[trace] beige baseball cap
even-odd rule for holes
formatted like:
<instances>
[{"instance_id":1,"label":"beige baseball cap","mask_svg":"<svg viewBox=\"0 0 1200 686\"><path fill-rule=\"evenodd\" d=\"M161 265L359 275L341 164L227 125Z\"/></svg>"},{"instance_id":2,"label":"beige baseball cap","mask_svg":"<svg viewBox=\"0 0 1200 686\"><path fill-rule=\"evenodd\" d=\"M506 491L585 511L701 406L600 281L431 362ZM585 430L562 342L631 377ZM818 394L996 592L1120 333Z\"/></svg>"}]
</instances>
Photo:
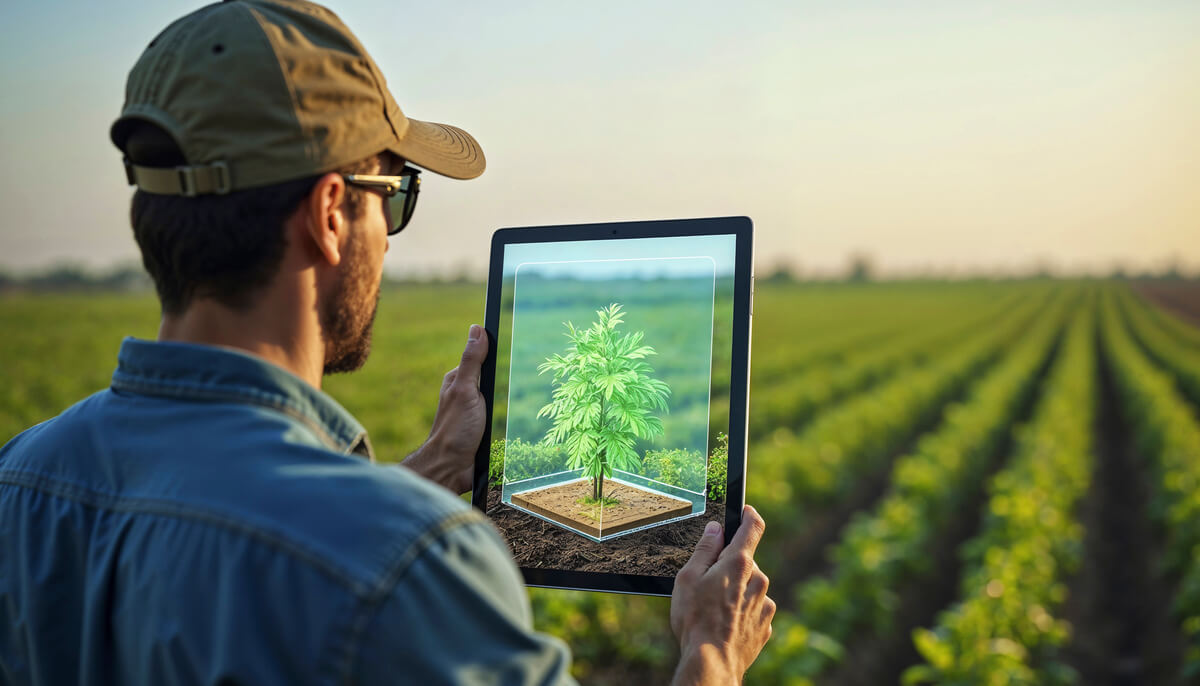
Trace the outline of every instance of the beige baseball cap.
<instances>
[{"instance_id":1,"label":"beige baseball cap","mask_svg":"<svg viewBox=\"0 0 1200 686\"><path fill-rule=\"evenodd\" d=\"M128 137L138 120L154 123L171 135L189 164L170 168L141 167L125 161L128 180L146 192L187 196L243 190L324 173L388 149L417 166L456 179L475 178L485 170L485 157L474 137L459 128L407 118L389 91L381 71L357 39L335 14L323 6L297 0L229 0L202 8L174 22L152 40L128 76L124 109L110 130L113 143L124 151Z\"/></svg>"}]
</instances>

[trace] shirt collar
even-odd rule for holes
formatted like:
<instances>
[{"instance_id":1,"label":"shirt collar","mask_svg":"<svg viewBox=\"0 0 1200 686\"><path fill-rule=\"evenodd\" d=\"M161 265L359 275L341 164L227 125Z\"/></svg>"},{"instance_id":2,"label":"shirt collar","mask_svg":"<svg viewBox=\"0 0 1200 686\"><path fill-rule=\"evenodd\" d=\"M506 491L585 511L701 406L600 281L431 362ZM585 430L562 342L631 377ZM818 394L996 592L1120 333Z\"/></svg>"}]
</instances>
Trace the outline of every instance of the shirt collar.
<instances>
[{"instance_id":1,"label":"shirt collar","mask_svg":"<svg viewBox=\"0 0 1200 686\"><path fill-rule=\"evenodd\" d=\"M114 390L191 400L228 401L266 406L282 411L307 424L332 450L342 453L356 453L374 462L373 451L364 427L334 399L283 368L250 354L226 348L191 343L148 341L128 337L123 340L118 357L118 366L113 375L112 386Z\"/></svg>"}]
</instances>

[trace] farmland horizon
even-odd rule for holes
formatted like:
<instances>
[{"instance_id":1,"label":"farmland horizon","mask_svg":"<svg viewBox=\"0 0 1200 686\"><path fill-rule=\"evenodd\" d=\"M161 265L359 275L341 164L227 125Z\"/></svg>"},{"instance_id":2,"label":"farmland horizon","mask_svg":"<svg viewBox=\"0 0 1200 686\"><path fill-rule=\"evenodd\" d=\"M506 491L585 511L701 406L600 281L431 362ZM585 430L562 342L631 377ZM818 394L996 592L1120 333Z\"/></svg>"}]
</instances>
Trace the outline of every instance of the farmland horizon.
<instances>
[{"instance_id":1,"label":"farmland horizon","mask_svg":"<svg viewBox=\"0 0 1200 686\"><path fill-rule=\"evenodd\" d=\"M1139 275L1151 278L1166 275L1188 278L1200 278L1200 256L1190 256L1179 250L1165 249L1156 255L1139 259L1117 257L1101 260L1078 259L1067 255L1038 254L1018 259L980 259L953 261L922 259L899 261L887 259L885 251L851 247L843 253L818 259L807 259L788 253L756 251L756 273L760 276L776 273L788 273L796 280L834 280L848 276L863 265L870 269L872 277L879 280L997 278L1002 279L1047 276L1054 278L1102 278L1108 276ZM137 246L131 241L117 256L93 253L54 255L32 260L12 252L0 250L0 277L27 278L65 269L91 274L101 274L141 267ZM384 274L386 279L404 281L487 281L488 241L480 240L478 254L469 257L420 259L422 255L414 255L399 264L393 259L385 259ZM0 230L0 248L8 235ZM405 248L401 242L391 247Z\"/></svg>"},{"instance_id":2,"label":"farmland horizon","mask_svg":"<svg viewBox=\"0 0 1200 686\"><path fill-rule=\"evenodd\" d=\"M1200 263L1185 262L1176 256L1168 255L1144 265L1116 261L1104 265L1082 264L1050 259L1033 260L1024 263L967 266L929 264L907 267L890 267L875 260L869 252L857 251L847 255L839 265L817 265L799 260L773 259L769 256L756 255L755 275L760 281L773 280L801 282L862 281L921 281L1019 280L1033 278L1046 278L1067 280L1116 278L1149 279L1200 279ZM0 290L6 286L71 282L83 286L100 286L113 282L123 290L149 289L153 286L139 261L132 259L95 264L80 260L56 260L13 268L0 263ZM487 283L487 266L461 263L444 265L428 265L405 268L385 265L383 279L391 283Z\"/></svg>"}]
</instances>

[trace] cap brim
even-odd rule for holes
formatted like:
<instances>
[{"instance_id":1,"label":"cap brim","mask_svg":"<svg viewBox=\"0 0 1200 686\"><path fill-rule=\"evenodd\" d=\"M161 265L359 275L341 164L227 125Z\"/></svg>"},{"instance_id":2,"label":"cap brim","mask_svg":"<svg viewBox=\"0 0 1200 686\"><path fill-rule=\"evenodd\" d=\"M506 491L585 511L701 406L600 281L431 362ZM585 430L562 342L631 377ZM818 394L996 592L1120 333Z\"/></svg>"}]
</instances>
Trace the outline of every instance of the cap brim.
<instances>
[{"instance_id":1,"label":"cap brim","mask_svg":"<svg viewBox=\"0 0 1200 686\"><path fill-rule=\"evenodd\" d=\"M486 166L484 154L478 142L468 133L456 127L417 120L409 118L407 128L402 139L390 146L389 150L417 166L451 178L460 179L472 179L482 174Z\"/></svg>"}]
</instances>

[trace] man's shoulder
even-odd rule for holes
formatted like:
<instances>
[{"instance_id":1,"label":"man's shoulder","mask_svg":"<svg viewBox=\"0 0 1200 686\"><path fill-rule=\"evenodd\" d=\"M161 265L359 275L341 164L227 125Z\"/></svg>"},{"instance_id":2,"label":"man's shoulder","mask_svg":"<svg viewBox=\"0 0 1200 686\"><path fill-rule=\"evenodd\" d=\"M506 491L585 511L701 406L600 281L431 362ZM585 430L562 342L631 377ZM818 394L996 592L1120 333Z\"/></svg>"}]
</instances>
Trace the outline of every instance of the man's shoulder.
<instances>
[{"instance_id":1,"label":"man's shoulder","mask_svg":"<svg viewBox=\"0 0 1200 686\"><path fill-rule=\"evenodd\" d=\"M376 465L354 456L332 455L314 447L288 447L264 464L247 472L247 489L207 495L217 502L217 508L233 512L263 533L280 536L309 547L323 558L336 560L354 580L374 587L404 571L398 567L410 564L440 537L453 534L455 529L480 524L490 526L481 514L464 501L435 484L398 465ZM256 497L253 505L248 507L249 497Z\"/></svg>"},{"instance_id":2,"label":"man's shoulder","mask_svg":"<svg viewBox=\"0 0 1200 686\"><path fill-rule=\"evenodd\" d=\"M96 408L104 403L108 390L102 390L82 399L65 409L60 414L37 423L9 438L0 448L0 471L7 469L12 470L14 466L25 462L30 456L58 449L59 444L87 422L87 418L96 412Z\"/></svg>"},{"instance_id":3,"label":"man's shoulder","mask_svg":"<svg viewBox=\"0 0 1200 686\"><path fill-rule=\"evenodd\" d=\"M256 541L309 563L332 569L346 585L359 590L374 589L392 579L436 538L457 528L487 521L482 515L447 490L398 465L373 464L356 455L339 454L305 443L273 441L261 436L228 443L232 459L219 459L220 470L190 467L182 471L190 486L167 493L170 503L186 508L183 516L214 526L230 528Z\"/></svg>"},{"instance_id":4,"label":"man's shoulder","mask_svg":"<svg viewBox=\"0 0 1200 686\"><path fill-rule=\"evenodd\" d=\"M320 445L295 418L269 409L217 403L195 403L186 409L104 391L82 401L61 414L18 435L0 453L0 480L41 490L89 507L123 511L135 516L176 518L192 526L213 528L334 574L350 589L368 589L395 575L425 547L459 527L488 523L485 517L445 489L400 466L374 464L357 455L336 453Z\"/></svg>"}]
</instances>

